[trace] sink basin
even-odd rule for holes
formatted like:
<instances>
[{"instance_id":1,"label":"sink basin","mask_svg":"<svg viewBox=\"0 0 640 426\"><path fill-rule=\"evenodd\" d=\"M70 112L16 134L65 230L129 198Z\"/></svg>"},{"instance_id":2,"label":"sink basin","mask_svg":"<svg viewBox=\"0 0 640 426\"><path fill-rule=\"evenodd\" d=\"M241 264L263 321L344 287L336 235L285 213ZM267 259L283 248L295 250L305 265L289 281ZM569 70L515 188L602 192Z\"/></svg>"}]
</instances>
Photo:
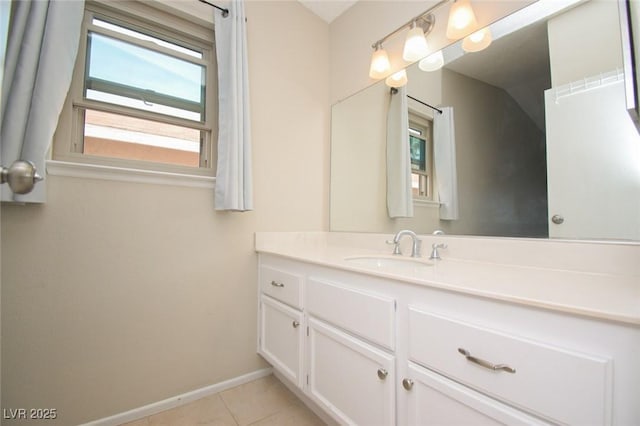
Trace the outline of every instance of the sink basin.
<instances>
[{"instance_id":1,"label":"sink basin","mask_svg":"<svg viewBox=\"0 0 640 426\"><path fill-rule=\"evenodd\" d=\"M380 270L391 269L396 269L414 270L417 268L427 268L433 265L432 263L423 259L395 256L356 256L345 258L345 261L356 265L368 267Z\"/></svg>"}]
</instances>

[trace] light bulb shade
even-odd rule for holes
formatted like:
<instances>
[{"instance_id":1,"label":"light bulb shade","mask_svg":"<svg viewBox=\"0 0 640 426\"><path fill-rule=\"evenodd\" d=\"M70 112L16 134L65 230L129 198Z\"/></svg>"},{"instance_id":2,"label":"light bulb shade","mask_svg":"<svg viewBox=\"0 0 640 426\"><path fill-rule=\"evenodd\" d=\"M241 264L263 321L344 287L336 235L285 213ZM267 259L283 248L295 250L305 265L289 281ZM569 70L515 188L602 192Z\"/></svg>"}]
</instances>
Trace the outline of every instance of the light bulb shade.
<instances>
[{"instance_id":1,"label":"light bulb shade","mask_svg":"<svg viewBox=\"0 0 640 426\"><path fill-rule=\"evenodd\" d=\"M385 50L379 45L373 53L371 61L369 76L374 79L378 79L383 78L387 74L390 69L390 64L388 56Z\"/></svg>"},{"instance_id":2,"label":"light bulb shade","mask_svg":"<svg viewBox=\"0 0 640 426\"><path fill-rule=\"evenodd\" d=\"M442 51L438 51L421 60L418 65L419 69L426 72L430 72L435 71L441 68L444 64L444 59Z\"/></svg>"},{"instance_id":3,"label":"light bulb shade","mask_svg":"<svg viewBox=\"0 0 640 426\"><path fill-rule=\"evenodd\" d=\"M466 36L471 32L477 30L478 26L475 14L469 0L456 0L451 7L448 20L446 32L446 38L457 40Z\"/></svg>"},{"instance_id":4,"label":"light bulb shade","mask_svg":"<svg viewBox=\"0 0 640 426\"><path fill-rule=\"evenodd\" d=\"M463 50L467 52L477 52L482 50L486 48L491 44L492 40L492 35L490 29L486 27L464 38L462 45Z\"/></svg>"},{"instance_id":5,"label":"light bulb shade","mask_svg":"<svg viewBox=\"0 0 640 426\"><path fill-rule=\"evenodd\" d=\"M398 72L397 72L386 78L385 82L387 86L396 88L401 87L407 84L408 80L407 75L405 70L404 69Z\"/></svg>"},{"instance_id":6,"label":"light bulb shade","mask_svg":"<svg viewBox=\"0 0 640 426\"><path fill-rule=\"evenodd\" d=\"M408 62L414 62L423 58L429 53L429 49L424 32L420 26L416 26L408 32L405 42L403 52L403 59Z\"/></svg>"}]
</instances>

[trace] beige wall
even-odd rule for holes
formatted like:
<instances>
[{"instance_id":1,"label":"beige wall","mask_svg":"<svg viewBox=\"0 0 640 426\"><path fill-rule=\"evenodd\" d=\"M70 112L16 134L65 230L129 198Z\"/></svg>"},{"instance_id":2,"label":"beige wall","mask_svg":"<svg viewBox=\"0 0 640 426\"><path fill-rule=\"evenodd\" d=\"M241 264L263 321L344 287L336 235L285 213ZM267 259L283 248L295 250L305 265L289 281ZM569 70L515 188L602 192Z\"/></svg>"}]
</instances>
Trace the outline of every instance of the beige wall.
<instances>
[{"instance_id":1,"label":"beige wall","mask_svg":"<svg viewBox=\"0 0 640 426\"><path fill-rule=\"evenodd\" d=\"M254 166L255 212L241 213L214 212L212 190L52 176L46 180L49 202L43 205L2 205L2 406L6 408L58 408L59 419L52 424L68 425L105 417L262 368L267 365L256 354L256 256L253 250L253 232L271 230L324 230L328 229L329 49L328 25L296 2L247 2Z\"/></svg>"},{"instance_id":2,"label":"beige wall","mask_svg":"<svg viewBox=\"0 0 640 426\"><path fill-rule=\"evenodd\" d=\"M599 31L593 29L602 28L619 28L618 2L609 0L592 0L549 20L548 29L552 86L555 87L622 68L622 56L620 34L616 31ZM579 37L567 37L566 34L579 34Z\"/></svg>"},{"instance_id":3,"label":"beige wall","mask_svg":"<svg viewBox=\"0 0 640 426\"><path fill-rule=\"evenodd\" d=\"M546 237L547 231L545 135L511 97L503 90L449 70L443 73L442 91L443 95L443 105L454 107L459 208L460 218L455 221L440 221L440 227L448 233L458 235L484 235L534 237Z\"/></svg>"}]
</instances>

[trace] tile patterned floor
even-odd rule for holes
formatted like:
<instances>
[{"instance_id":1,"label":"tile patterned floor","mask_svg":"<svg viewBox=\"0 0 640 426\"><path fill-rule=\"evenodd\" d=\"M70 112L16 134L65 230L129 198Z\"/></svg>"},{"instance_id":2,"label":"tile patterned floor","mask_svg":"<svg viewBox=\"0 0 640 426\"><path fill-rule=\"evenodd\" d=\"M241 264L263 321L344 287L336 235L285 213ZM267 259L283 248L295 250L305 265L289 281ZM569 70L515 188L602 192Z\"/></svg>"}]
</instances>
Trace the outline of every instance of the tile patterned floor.
<instances>
[{"instance_id":1,"label":"tile patterned floor","mask_svg":"<svg viewBox=\"0 0 640 426\"><path fill-rule=\"evenodd\" d=\"M311 411L272 374L259 379L195 401L191 403L144 418L134 422L127 423L121 426L185 426L200 425L235 426L321 426L326 424Z\"/></svg>"}]
</instances>

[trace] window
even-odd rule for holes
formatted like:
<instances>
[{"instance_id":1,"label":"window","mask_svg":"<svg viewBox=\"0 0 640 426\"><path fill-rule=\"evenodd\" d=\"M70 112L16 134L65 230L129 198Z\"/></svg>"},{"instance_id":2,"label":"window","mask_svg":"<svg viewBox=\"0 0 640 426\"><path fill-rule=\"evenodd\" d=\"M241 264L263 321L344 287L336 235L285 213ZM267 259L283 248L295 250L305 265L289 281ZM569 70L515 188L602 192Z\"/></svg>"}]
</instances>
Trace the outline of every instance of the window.
<instances>
[{"instance_id":1,"label":"window","mask_svg":"<svg viewBox=\"0 0 640 426\"><path fill-rule=\"evenodd\" d=\"M114 2L118 10L93 3L87 5L83 25L83 32L70 93L71 143L62 149L54 149L54 156L61 159L105 165L157 170L189 174L212 175L215 162L214 138L216 133L217 100L215 52L213 48L213 31L138 2Z\"/></svg>"},{"instance_id":2,"label":"window","mask_svg":"<svg viewBox=\"0 0 640 426\"><path fill-rule=\"evenodd\" d=\"M409 117L409 138L411 162L412 174L412 191L414 199L422 199L433 200L433 155L432 132L432 121L410 112Z\"/></svg>"}]
</instances>

